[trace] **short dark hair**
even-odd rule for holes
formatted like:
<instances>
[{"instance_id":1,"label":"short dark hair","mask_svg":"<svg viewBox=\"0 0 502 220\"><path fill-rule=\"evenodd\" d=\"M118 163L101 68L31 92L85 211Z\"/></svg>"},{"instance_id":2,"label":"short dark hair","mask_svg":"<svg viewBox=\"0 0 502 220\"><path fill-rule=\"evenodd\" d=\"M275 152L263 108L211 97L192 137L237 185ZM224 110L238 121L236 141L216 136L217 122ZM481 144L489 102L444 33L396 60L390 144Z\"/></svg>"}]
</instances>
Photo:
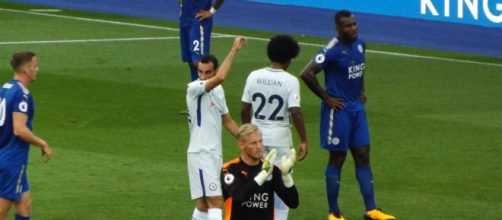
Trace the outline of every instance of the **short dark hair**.
<instances>
[{"instance_id":1,"label":"short dark hair","mask_svg":"<svg viewBox=\"0 0 502 220\"><path fill-rule=\"evenodd\" d=\"M34 52L28 51L19 51L21 52L14 53L10 62L11 64L12 70L17 72L21 66L31 61L36 55Z\"/></svg>"},{"instance_id":2,"label":"short dark hair","mask_svg":"<svg viewBox=\"0 0 502 220\"><path fill-rule=\"evenodd\" d=\"M209 55L203 55L199 61L200 62L205 64L212 63L215 70L218 69L219 65L218 60L214 55L207 54Z\"/></svg>"},{"instance_id":3,"label":"short dark hair","mask_svg":"<svg viewBox=\"0 0 502 220\"><path fill-rule=\"evenodd\" d=\"M336 13L334 18L336 26L337 25L339 25L341 21L341 18L345 17L349 17L353 16L352 12L351 12L347 10L342 10Z\"/></svg>"},{"instance_id":4,"label":"short dark hair","mask_svg":"<svg viewBox=\"0 0 502 220\"><path fill-rule=\"evenodd\" d=\"M296 40L292 37L288 35L277 35L272 37L269 42L267 48L267 54L269 59L273 62L285 63L289 62L294 58L298 56L300 49L298 44Z\"/></svg>"}]
</instances>

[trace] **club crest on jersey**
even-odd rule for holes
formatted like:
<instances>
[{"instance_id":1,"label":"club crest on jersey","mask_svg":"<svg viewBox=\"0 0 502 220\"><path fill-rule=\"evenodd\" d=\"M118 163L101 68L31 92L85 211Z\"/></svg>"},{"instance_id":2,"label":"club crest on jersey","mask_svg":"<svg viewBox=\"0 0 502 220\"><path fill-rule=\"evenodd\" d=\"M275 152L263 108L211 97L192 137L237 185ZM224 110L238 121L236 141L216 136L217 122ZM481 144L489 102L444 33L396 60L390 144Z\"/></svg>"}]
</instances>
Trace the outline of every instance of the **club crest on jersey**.
<instances>
[{"instance_id":1,"label":"club crest on jersey","mask_svg":"<svg viewBox=\"0 0 502 220\"><path fill-rule=\"evenodd\" d=\"M357 47L359 52L362 53L363 53L363 47L360 43Z\"/></svg>"}]
</instances>

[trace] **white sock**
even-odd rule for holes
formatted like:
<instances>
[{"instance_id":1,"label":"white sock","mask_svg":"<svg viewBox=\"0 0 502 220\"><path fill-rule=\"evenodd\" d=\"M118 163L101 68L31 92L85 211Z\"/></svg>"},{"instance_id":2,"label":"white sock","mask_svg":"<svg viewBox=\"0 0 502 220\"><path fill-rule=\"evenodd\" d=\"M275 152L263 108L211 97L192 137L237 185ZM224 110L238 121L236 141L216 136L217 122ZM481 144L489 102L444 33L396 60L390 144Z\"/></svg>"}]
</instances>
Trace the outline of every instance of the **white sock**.
<instances>
[{"instance_id":1,"label":"white sock","mask_svg":"<svg viewBox=\"0 0 502 220\"><path fill-rule=\"evenodd\" d=\"M274 193L274 198L275 216L275 220L286 220L288 219L289 207L277 196L278 195Z\"/></svg>"},{"instance_id":2,"label":"white sock","mask_svg":"<svg viewBox=\"0 0 502 220\"><path fill-rule=\"evenodd\" d=\"M208 213L206 212L202 212L200 211L196 208L195 208L192 216L192 220L208 220Z\"/></svg>"},{"instance_id":3,"label":"white sock","mask_svg":"<svg viewBox=\"0 0 502 220\"><path fill-rule=\"evenodd\" d=\"M208 220L222 220L222 209L220 208L209 208L208 211Z\"/></svg>"}]
</instances>

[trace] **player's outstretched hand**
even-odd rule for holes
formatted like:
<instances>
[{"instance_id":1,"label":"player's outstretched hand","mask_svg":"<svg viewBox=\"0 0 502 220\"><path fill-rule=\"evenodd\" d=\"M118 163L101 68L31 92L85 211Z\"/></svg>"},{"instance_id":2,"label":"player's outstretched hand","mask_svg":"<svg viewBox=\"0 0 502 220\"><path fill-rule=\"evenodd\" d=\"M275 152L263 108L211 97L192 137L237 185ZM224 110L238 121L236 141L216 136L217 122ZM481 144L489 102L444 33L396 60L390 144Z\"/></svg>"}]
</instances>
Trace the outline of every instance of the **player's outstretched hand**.
<instances>
[{"instance_id":1,"label":"player's outstretched hand","mask_svg":"<svg viewBox=\"0 0 502 220\"><path fill-rule=\"evenodd\" d=\"M246 38L241 36L237 36L234 40L233 47L238 50L239 50L246 44L247 40Z\"/></svg>"},{"instance_id":2,"label":"player's outstretched hand","mask_svg":"<svg viewBox=\"0 0 502 220\"><path fill-rule=\"evenodd\" d=\"M286 175L290 173L296 161L296 152L294 148L292 148L288 153L288 154L283 156L281 159L279 166L279 167L281 171L282 175Z\"/></svg>"},{"instance_id":3,"label":"player's outstretched hand","mask_svg":"<svg viewBox=\"0 0 502 220\"><path fill-rule=\"evenodd\" d=\"M264 160L262 166L262 170L254 179L256 183L260 186L266 181L268 177L272 174L274 165L273 164L273 160L274 162L277 153L276 149L272 149L267 155Z\"/></svg>"}]
</instances>

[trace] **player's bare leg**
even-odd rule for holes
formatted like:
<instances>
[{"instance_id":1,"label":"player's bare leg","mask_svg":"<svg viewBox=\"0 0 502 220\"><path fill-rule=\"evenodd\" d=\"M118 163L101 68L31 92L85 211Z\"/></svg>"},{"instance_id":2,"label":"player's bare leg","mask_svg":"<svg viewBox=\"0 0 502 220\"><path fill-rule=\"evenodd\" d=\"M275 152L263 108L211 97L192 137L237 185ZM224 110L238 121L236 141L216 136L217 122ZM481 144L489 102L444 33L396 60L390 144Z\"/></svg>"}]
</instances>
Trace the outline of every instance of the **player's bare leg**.
<instances>
[{"instance_id":1,"label":"player's bare leg","mask_svg":"<svg viewBox=\"0 0 502 220\"><path fill-rule=\"evenodd\" d=\"M29 219L30 216L32 211L32 197L30 192L27 192L23 193L20 200L14 202L15 208L16 218L20 218L19 217L26 219Z\"/></svg>"},{"instance_id":2,"label":"player's bare leg","mask_svg":"<svg viewBox=\"0 0 502 220\"><path fill-rule=\"evenodd\" d=\"M5 198L0 198L0 220L4 220L7 216L7 214L9 210L13 203L11 200L3 199Z\"/></svg>"},{"instance_id":3,"label":"player's bare leg","mask_svg":"<svg viewBox=\"0 0 502 220\"><path fill-rule=\"evenodd\" d=\"M206 200L209 207L208 210L208 220L222 220L222 208L224 201L222 196L217 196L215 197L208 197L207 200Z\"/></svg>"},{"instance_id":4,"label":"player's bare leg","mask_svg":"<svg viewBox=\"0 0 502 220\"><path fill-rule=\"evenodd\" d=\"M205 198L199 198L198 200L197 198L196 208L195 208L192 216L192 220L206 220L208 219L207 212L209 207Z\"/></svg>"}]
</instances>

